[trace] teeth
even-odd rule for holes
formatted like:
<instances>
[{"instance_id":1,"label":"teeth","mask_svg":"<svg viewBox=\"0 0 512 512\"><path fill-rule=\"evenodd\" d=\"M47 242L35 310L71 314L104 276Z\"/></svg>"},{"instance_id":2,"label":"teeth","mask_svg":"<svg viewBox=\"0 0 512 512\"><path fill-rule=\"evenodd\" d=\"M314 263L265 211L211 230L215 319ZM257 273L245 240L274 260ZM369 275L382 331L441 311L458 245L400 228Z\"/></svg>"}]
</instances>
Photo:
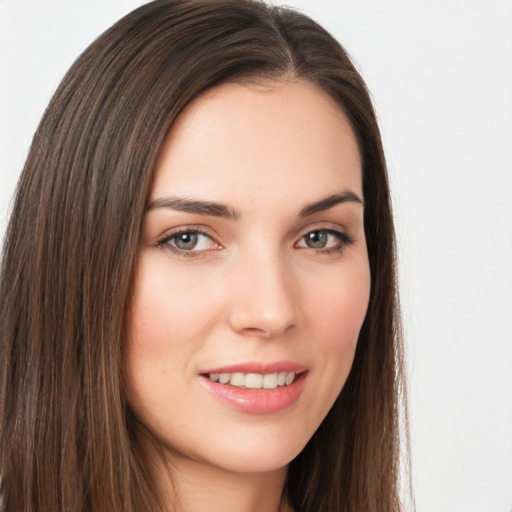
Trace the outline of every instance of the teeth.
<instances>
[{"instance_id":1,"label":"teeth","mask_svg":"<svg viewBox=\"0 0 512 512\"><path fill-rule=\"evenodd\" d=\"M265 374L262 379L262 387L265 389L274 389L277 387L278 383L278 376L277 372L272 374Z\"/></svg>"},{"instance_id":2,"label":"teeth","mask_svg":"<svg viewBox=\"0 0 512 512\"><path fill-rule=\"evenodd\" d=\"M238 387L243 387L251 389L276 389L277 387L288 386L295 380L296 374L295 372L283 372L268 374L256 374L252 373L246 374L238 372L233 373L212 373L207 375L210 380L224 384L228 384Z\"/></svg>"},{"instance_id":3,"label":"teeth","mask_svg":"<svg viewBox=\"0 0 512 512\"><path fill-rule=\"evenodd\" d=\"M246 388L255 389L261 389L263 384L263 375L259 374L247 374L245 377L245 386ZM233 383L232 385L238 385L234 383Z\"/></svg>"},{"instance_id":4,"label":"teeth","mask_svg":"<svg viewBox=\"0 0 512 512\"><path fill-rule=\"evenodd\" d=\"M231 374L229 382L234 386L244 386L245 384L245 375L242 373L235 373Z\"/></svg>"},{"instance_id":5,"label":"teeth","mask_svg":"<svg viewBox=\"0 0 512 512\"><path fill-rule=\"evenodd\" d=\"M285 381L285 385L287 386L291 384L294 380L295 378L295 374L293 373L287 373L286 376Z\"/></svg>"}]
</instances>

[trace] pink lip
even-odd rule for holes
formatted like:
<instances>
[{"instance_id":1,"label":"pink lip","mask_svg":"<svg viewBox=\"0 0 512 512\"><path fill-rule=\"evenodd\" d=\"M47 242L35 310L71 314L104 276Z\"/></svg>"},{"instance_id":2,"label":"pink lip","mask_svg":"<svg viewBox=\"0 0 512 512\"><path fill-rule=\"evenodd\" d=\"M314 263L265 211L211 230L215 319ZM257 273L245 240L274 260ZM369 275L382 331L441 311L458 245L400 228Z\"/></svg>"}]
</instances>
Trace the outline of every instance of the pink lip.
<instances>
[{"instance_id":1,"label":"pink lip","mask_svg":"<svg viewBox=\"0 0 512 512\"><path fill-rule=\"evenodd\" d=\"M306 371L308 367L289 361L280 361L271 363L255 362L250 362L230 365L228 366L209 369L200 372L201 374L220 373L233 373L237 372L244 373L254 373L263 374L276 373L284 371L289 372L301 373Z\"/></svg>"},{"instance_id":2,"label":"pink lip","mask_svg":"<svg viewBox=\"0 0 512 512\"><path fill-rule=\"evenodd\" d=\"M270 364L254 363L242 364L219 368L200 374L200 381L216 398L230 407L242 412L257 414L268 414L277 412L288 408L298 400L304 388L308 372L306 367L291 362L280 362ZM274 389L247 389L211 381L205 374L214 373L233 373L237 372L248 373L275 373L281 371L294 372L299 374L292 384Z\"/></svg>"}]
</instances>

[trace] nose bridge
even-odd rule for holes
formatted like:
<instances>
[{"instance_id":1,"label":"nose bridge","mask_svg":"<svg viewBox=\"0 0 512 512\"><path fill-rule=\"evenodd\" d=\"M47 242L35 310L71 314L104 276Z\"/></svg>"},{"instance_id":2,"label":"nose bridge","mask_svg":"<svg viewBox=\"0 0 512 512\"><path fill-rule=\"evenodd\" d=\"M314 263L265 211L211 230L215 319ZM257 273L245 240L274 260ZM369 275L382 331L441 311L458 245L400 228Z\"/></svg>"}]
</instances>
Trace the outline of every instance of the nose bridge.
<instances>
[{"instance_id":1,"label":"nose bridge","mask_svg":"<svg viewBox=\"0 0 512 512\"><path fill-rule=\"evenodd\" d=\"M257 243L257 248L244 255L238 262L233 277L235 281L234 286L237 292L233 297L231 313L231 322L234 330L248 334L269 337L278 335L288 330L298 322L298 311L294 289L293 279L287 261L278 247L269 247L269 243Z\"/></svg>"}]
</instances>

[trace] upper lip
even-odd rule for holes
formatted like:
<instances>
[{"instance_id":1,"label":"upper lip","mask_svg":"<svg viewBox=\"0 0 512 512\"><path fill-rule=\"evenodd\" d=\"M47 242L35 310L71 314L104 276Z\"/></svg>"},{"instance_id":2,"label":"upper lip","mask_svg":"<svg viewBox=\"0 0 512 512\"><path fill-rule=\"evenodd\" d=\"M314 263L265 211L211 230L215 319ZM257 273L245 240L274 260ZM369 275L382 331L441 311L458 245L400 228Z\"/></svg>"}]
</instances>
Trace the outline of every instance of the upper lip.
<instances>
[{"instance_id":1,"label":"upper lip","mask_svg":"<svg viewBox=\"0 0 512 512\"><path fill-rule=\"evenodd\" d=\"M201 372L201 374L220 373L235 373L237 372L246 374L250 373L257 374L268 374L282 372L286 371L287 372L301 373L309 369L304 365L290 361L262 362L251 362L239 363L226 366L211 368Z\"/></svg>"}]
</instances>

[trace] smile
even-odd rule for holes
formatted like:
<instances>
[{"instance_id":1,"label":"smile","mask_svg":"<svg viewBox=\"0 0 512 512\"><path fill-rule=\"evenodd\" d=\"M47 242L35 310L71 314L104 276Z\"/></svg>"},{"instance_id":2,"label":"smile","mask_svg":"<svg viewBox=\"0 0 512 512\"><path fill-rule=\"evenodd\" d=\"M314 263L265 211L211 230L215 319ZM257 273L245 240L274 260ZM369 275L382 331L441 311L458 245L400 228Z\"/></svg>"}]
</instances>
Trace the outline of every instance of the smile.
<instances>
[{"instance_id":1,"label":"smile","mask_svg":"<svg viewBox=\"0 0 512 512\"><path fill-rule=\"evenodd\" d=\"M200 374L200 381L207 391L222 403L233 409L246 413L261 414L271 414L288 408L298 401L306 384L309 369L302 365L290 362L277 362L272 364L254 363L239 364L220 368L210 369Z\"/></svg>"},{"instance_id":2,"label":"smile","mask_svg":"<svg viewBox=\"0 0 512 512\"><path fill-rule=\"evenodd\" d=\"M244 389L274 389L291 385L294 381L297 375L295 372L291 372L281 371L282 372L266 373L268 374L235 372L233 373L210 373L206 375L211 381Z\"/></svg>"}]
</instances>

